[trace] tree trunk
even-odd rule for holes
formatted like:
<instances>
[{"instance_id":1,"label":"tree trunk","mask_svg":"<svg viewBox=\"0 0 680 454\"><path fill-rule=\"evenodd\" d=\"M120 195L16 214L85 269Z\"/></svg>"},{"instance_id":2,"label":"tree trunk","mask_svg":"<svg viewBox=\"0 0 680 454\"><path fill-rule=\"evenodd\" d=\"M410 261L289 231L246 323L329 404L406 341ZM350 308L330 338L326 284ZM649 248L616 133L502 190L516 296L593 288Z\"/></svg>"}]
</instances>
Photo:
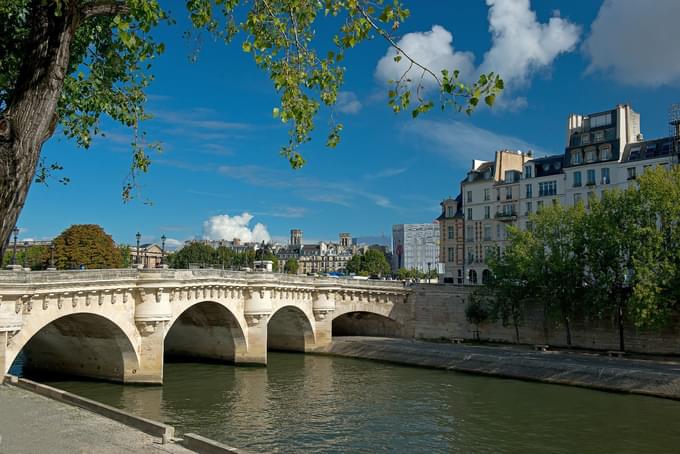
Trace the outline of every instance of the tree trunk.
<instances>
[{"instance_id":1,"label":"tree trunk","mask_svg":"<svg viewBox=\"0 0 680 454\"><path fill-rule=\"evenodd\" d=\"M624 317L623 304L620 296L619 295L618 308L618 319L619 341L619 351L625 351L624 336Z\"/></svg>"},{"instance_id":2,"label":"tree trunk","mask_svg":"<svg viewBox=\"0 0 680 454\"><path fill-rule=\"evenodd\" d=\"M14 90L6 111L0 113L0 256L4 254L8 241L23 207L39 160L43 143L53 134L57 121L57 108L68 66L71 44L78 22L77 2L64 2L62 15L55 15L55 2L44 2L40 0L33 0L29 14L31 31L26 53Z\"/></svg>"},{"instance_id":3,"label":"tree trunk","mask_svg":"<svg viewBox=\"0 0 680 454\"><path fill-rule=\"evenodd\" d=\"M569 316L565 316L564 319L565 328L566 332L566 338L567 346L570 347L572 346L570 320Z\"/></svg>"},{"instance_id":4,"label":"tree trunk","mask_svg":"<svg viewBox=\"0 0 680 454\"><path fill-rule=\"evenodd\" d=\"M519 344L520 342L519 323L517 320L514 320L515 333L516 337L516 343Z\"/></svg>"}]
</instances>

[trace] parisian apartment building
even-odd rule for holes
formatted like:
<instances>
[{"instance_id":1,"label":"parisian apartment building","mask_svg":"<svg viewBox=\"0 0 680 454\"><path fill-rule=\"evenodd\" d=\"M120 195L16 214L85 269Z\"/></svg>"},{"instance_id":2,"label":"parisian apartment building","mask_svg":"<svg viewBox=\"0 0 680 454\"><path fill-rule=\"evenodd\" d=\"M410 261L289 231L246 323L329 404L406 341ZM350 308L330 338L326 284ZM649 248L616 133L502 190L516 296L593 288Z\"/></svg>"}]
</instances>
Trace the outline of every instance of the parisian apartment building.
<instances>
[{"instance_id":1,"label":"parisian apartment building","mask_svg":"<svg viewBox=\"0 0 680 454\"><path fill-rule=\"evenodd\" d=\"M467 284L478 284L489 280L488 259L496 253L502 253L508 238L507 227L513 225L525 229L530 227L529 216L547 204L574 205L582 201L588 208L589 201L614 187L626 188L649 167L661 165L667 167L678 163L680 128L680 108L672 108L669 120L669 136L646 141L640 129L640 116L628 105L617 105L614 109L586 115L572 114L567 119L564 153L538 157L529 152L510 150L499 150L492 161L473 160L470 170L460 184L460 195L454 199L449 197L441 202L442 212L438 219L440 240L439 259L443 264L443 281L448 283Z\"/></svg>"}]
</instances>

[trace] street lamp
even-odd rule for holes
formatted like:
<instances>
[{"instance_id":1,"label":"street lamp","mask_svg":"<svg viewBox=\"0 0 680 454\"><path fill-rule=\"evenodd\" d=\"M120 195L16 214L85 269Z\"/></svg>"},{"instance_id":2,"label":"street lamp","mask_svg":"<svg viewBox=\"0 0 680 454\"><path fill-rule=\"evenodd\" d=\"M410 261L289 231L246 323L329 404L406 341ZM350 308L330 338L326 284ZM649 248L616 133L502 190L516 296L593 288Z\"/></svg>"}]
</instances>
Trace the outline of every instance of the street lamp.
<instances>
[{"instance_id":1,"label":"street lamp","mask_svg":"<svg viewBox=\"0 0 680 454\"><path fill-rule=\"evenodd\" d=\"M136 255L135 264L138 265L139 265L140 257L140 245L141 235L138 231L135 236L136 238Z\"/></svg>"},{"instance_id":2,"label":"street lamp","mask_svg":"<svg viewBox=\"0 0 680 454\"><path fill-rule=\"evenodd\" d=\"M54 255L55 247L54 242L51 242L50 245L50 255L51 253L50 260L50 268L53 269L55 268Z\"/></svg>"},{"instance_id":3,"label":"street lamp","mask_svg":"<svg viewBox=\"0 0 680 454\"><path fill-rule=\"evenodd\" d=\"M13 248L12 265L16 265L16 255L17 241L19 230L18 226L13 229L14 238L13 239Z\"/></svg>"},{"instance_id":4,"label":"street lamp","mask_svg":"<svg viewBox=\"0 0 680 454\"><path fill-rule=\"evenodd\" d=\"M164 262L165 250L165 242L167 238L164 234L161 236L162 246L161 244L162 253L161 262L161 266L162 266L166 263Z\"/></svg>"},{"instance_id":5,"label":"street lamp","mask_svg":"<svg viewBox=\"0 0 680 454\"><path fill-rule=\"evenodd\" d=\"M28 241L24 241L24 249L23 264L23 268L27 268L27 255L29 243Z\"/></svg>"},{"instance_id":6,"label":"street lamp","mask_svg":"<svg viewBox=\"0 0 680 454\"><path fill-rule=\"evenodd\" d=\"M429 285L431 278L431 262L429 262L427 263L428 267L428 270L427 281Z\"/></svg>"}]
</instances>

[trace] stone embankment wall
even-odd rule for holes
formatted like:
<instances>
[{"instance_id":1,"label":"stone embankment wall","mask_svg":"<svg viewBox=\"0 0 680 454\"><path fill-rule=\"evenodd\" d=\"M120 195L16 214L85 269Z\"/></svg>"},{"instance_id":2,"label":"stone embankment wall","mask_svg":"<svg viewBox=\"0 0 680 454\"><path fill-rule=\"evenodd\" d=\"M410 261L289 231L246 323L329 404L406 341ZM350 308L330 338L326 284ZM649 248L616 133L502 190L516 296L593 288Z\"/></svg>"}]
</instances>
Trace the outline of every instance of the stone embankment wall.
<instances>
[{"instance_id":1,"label":"stone embankment wall","mask_svg":"<svg viewBox=\"0 0 680 454\"><path fill-rule=\"evenodd\" d=\"M450 285L419 285L412 288L412 293L409 297L414 309L414 337L418 339L450 339L457 338L474 339L475 326L466 321L465 308L468 302L468 296L475 287L469 287ZM627 326L625 330L625 347L627 351L654 354L680 354L680 321L672 326L661 330L639 330L632 326ZM610 321L572 321L572 347L605 350L619 350L618 327L615 318ZM547 344L553 346L566 346L566 334L562 325L556 324L549 327L546 335L541 308L537 307L526 315L520 327L520 342L526 344ZM504 327L501 323L486 322L480 326L480 340L515 343L515 331L513 326Z\"/></svg>"}]
</instances>

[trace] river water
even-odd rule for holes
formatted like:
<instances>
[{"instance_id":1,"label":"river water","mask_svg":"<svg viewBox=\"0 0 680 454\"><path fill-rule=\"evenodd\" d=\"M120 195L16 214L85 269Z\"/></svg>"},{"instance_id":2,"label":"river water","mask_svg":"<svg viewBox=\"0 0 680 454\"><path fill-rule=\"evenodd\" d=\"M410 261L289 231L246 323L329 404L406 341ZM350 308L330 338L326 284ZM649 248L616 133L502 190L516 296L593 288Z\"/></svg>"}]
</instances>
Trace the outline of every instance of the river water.
<instances>
[{"instance_id":1,"label":"river water","mask_svg":"<svg viewBox=\"0 0 680 454\"><path fill-rule=\"evenodd\" d=\"M322 452L326 453L423 452L525 453L530 452L624 452L647 453L680 452L680 402L646 397L614 394L569 387L491 378L345 358L287 353L270 353L268 367L238 367L216 364L186 363L167 363L163 387L125 386L99 382L47 380L50 384L140 415L174 425L180 432L194 432L233 446L257 452Z\"/></svg>"}]
</instances>

